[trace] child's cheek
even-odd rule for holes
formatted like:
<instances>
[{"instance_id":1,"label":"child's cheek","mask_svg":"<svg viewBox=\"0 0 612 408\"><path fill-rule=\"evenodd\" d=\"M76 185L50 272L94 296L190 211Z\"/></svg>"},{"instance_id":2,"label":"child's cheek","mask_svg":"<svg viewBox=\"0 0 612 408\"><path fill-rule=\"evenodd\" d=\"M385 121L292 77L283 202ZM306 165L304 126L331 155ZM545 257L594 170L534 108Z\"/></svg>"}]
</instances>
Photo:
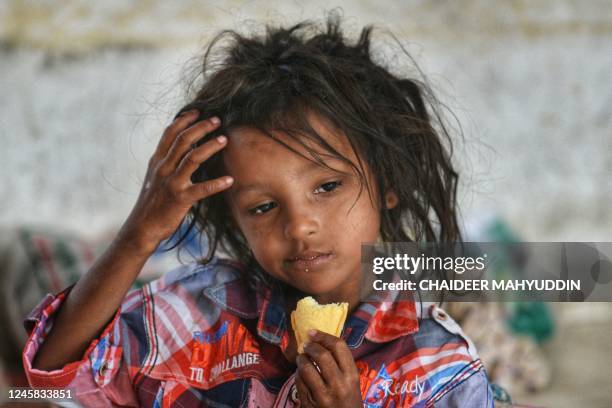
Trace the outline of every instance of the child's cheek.
<instances>
[{"instance_id":1,"label":"child's cheek","mask_svg":"<svg viewBox=\"0 0 612 408\"><path fill-rule=\"evenodd\" d=\"M376 242L377 239L380 233L380 217L378 213L374 212L363 213L362 217L356 217L353 221L351 226L352 230L351 232L355 237L356 241L360 244L363 242Z\"/></svg>"},{"instance_id":2,"label":"child's cheek","mask_svg":"<svg viewBox=\"0 0 612 408\"><path fill-rule=\"evenodd\" d=\"M267 224L261 223L247 226L246 231L243 229L243 233L247 241L249 246L260 262L264 260L263 258L267 258L276 246L275 239L274 228Z\"/></svg>"},{"instance_id":3,"label":"child's cheek","mask_svg":"<svg viewBox=\"0 0 612 408\"><path fill-rule=\"evenodd\" d=\"M265 230L260 226L250 226L252 227L247 227L246 230L243 230L243 234L244 234L249 244L249 246L254 246L265 237Z\"/></svg>"}]
</instances>

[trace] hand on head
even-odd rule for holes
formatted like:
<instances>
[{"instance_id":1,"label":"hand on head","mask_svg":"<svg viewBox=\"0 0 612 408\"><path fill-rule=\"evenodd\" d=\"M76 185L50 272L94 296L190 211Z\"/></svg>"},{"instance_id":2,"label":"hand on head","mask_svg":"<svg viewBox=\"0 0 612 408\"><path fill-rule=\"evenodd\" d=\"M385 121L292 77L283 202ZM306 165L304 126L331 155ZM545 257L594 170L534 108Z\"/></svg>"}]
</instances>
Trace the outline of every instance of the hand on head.
<instances>
[{"instance_id":1,"label":"hand on head","mask_svg":"<svg viewBox=\"0 0 612 408\"><path fill-rule=\"evenodd\" d=\"M192 183L191 176L201 164L227 145L227 137L219 136L195 148L193 144L219 127L221 121L215 117L196 122L198 110L191 110L180 115L165 130L156 150L150 159L145 180L137 202L122 229L122 233L134 238L141 247L154 250L161 241L168 238L178 227L193 204L200 200L229 188L233 182L232 177L226 176L202 182Z\"/></svg>"}]
</instances>

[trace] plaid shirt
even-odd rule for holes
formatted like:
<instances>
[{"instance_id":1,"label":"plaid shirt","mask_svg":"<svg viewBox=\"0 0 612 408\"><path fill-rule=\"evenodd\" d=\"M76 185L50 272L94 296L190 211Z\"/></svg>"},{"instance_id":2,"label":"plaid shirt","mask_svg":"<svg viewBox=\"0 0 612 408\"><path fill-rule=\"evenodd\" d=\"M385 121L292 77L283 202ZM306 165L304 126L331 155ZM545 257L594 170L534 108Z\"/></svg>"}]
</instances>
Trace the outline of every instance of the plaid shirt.
<instances>
[{"instance_id":1,"label":"plaid shirt","mask_svg":"<svg viewBox=\"0 0 612 408\"><path fill-rule=\"evenodd\" d=\"M30 335L23 352L24 366L32 387L68 387L84 406L223 407L298 407L294 384L296 365L285 358L282 352L290 342L282 293L275 291L251 292L240 277L240 266L230 261L216 259L208 265L185 265L140 289L129 292L117 313L98 338L92 341L81 360L66 364L62 369L47 372L32 368L32 362L70 288L55 296L48 295L32 312L24 324ZM432 304L418 304L396 292L375 292L347 318L342 335L353 355L359 372L362 396L365 407L493 407L493 397L484 369L471 341L443 310Z\"/></svg>"}]
</instances>

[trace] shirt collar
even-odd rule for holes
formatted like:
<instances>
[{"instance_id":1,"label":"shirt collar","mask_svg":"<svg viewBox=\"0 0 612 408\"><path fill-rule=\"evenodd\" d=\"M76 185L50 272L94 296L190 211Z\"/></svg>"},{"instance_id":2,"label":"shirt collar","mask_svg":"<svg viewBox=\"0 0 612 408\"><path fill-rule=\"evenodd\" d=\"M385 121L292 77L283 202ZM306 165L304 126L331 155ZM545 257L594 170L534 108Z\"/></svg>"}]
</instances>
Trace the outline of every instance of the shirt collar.
<instances>
[{"instance_id":1,"label":"shirt collar","mask_svg":"<svg viewBox=\"0 0 612 408\"><path fill-rule=\"evenodd\" d=\"M381 343L392 341L398 338L418 331L418 315L415 302L411 292L398 290L388 291L373 291L353 312L348 318L345 324L342 337L350 348L355 348L361 345L364 338L372 342ZM240 317L247 318L253 318L258 317L257 328L258 335L267 341L284 349L288 343L288 336L287 325L289 320L285 311L284 296L280 290L267 288L260 291L254 296L248 290L242 279L235 279L205 289L203 293L225 310ZM396 273L393 277L393 282L399 282L400 278Z\"/></svg>"}]
</instances>

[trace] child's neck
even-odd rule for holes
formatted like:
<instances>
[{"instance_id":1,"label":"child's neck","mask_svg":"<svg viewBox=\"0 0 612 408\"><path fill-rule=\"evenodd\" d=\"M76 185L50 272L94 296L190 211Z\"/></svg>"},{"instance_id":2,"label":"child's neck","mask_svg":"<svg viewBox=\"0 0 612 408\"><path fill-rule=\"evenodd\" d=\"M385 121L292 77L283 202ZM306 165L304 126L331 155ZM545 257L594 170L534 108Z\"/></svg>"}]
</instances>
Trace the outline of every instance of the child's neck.
<instances>
[{"instance_id":1,"label":"child's neck","mask_svg":"<svg viewBox=\"0 0 612 408\"><path fill-rule=\"evenodd\" d=\"M319 304L340 303L345 302L349 304L348 309L349 317L352 313L366 297L367 293L362 293L362 288L371 288L373 282L368 282L364 285L356 284L351 286L342 291L335 291L323 294L311 295ZM294 310L295 310L297 302L302 298L309 295L298 291L291 291L285 295L285 305L288 315Z\"/></svg>"},{"instance_id":2,"label":"child's neck","mask_svg":"<svg viewBox=\"0 0 612 408\"><path fill-rule=\"evenodd\" d=\"M357 308L360 303L359 294L358 292L353 292L345 295L339 294L331 294L317 295L313 296L319 304L340 303L345 302L349 304L348 309L348 315L352 314L353 311Z\"/></svg>"}]
</instances>

